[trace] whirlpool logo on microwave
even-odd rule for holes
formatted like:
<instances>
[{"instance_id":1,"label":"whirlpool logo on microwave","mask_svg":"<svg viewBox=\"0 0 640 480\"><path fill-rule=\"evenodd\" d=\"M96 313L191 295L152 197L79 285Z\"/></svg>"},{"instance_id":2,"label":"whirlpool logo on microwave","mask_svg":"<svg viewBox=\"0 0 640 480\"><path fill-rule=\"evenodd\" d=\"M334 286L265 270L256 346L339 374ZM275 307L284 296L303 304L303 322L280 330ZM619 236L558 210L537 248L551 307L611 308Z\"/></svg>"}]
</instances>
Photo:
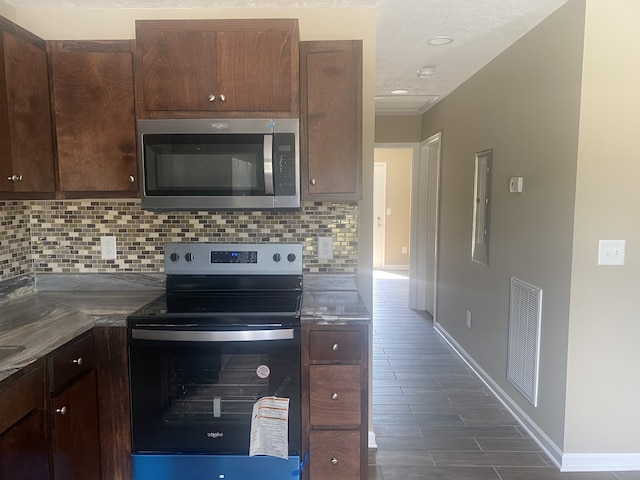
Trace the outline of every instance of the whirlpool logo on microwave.
<instances>
[{"instance_id":1,"label":"whirlpool logo on microwave","mask_svg":"<svg viewBox=\"0 0 640 480\"><path fill-rule=\"evenodd\" d=\"M212 439L221 438L224 436L223 432L208 432L207 435L207 437Z\"/></svg>"},{"instance_id":2,"label":"whirlpool logo on microwave","mask_svg":"<svg viewBox=\"0 0 640 480\"><path fill-rule=\"evenodd\" d=\"M209 124L211 128L218 130L229 129L230 127L230 123L228 122L213 122Z\"/></svg>"}]
</instances>

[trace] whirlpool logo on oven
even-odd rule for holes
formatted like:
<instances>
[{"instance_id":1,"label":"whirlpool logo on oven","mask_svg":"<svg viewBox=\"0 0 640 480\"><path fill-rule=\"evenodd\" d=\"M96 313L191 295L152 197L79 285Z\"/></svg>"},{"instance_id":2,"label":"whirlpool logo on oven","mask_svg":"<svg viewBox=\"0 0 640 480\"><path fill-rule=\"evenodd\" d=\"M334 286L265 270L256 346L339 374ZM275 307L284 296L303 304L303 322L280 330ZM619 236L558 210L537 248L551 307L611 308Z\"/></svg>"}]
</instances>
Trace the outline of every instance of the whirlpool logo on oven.
<instances>
[{"instance_id":1,"label":"whirlpool logo on oven","mask_svg":"<svg viewBox=\"0 0 640 480\"><path fill-rule=\"evenodd\" d=\"M225 435L224 434L223 432L208 432L207 435L207 437L212 439L221 438Z\"/></svg>"}]
</instances>

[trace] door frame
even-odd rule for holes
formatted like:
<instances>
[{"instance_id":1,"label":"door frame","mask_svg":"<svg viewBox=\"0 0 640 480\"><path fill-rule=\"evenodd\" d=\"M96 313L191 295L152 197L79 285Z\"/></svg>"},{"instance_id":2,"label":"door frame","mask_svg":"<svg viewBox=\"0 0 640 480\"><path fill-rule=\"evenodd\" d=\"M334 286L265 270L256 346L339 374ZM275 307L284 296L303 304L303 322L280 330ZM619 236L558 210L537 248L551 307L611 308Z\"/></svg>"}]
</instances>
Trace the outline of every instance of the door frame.
<instances>
[{"instance_id":1,"label":"door frame","mask_svg":"<svg viewBox=\"0 0 640 480\"><path fill-rule=\"evenodd\" d=\"M413 166L411 241L413 246L410 264L409 307L413 309L428 311L428 304L427 297L429 280L433 286L433 293L432 304L430 313L435 321L437 313L438 256L440 181L441 157L441 131L420 142L419 155ZM430 148L437 144L437 157L431 159ZM427 212L427 217L420 216L419 212ZM430 259L428 251L429 246L433 253ZM434 245L429 245L430 240Z\"/></svg>"},{"instance_id":2,"label":"door frame","mask_svg":"<svg viewBox=\"0 0 640 480\"><path fill-rule=\"evenodd\" d=\"M374 162L374 177L373 224L373 229L374 233L373 237L373 268L386 268L386 182L387 166L386 162ZM379 239L376 222L376 200L382 204L382 233ZM380 174L384 173L384 176L378 178L378 171ZM384 187L382 196L379 187ZM380 259L380 265L376 264L376 259Z\"/></svg>"}]
</instances>

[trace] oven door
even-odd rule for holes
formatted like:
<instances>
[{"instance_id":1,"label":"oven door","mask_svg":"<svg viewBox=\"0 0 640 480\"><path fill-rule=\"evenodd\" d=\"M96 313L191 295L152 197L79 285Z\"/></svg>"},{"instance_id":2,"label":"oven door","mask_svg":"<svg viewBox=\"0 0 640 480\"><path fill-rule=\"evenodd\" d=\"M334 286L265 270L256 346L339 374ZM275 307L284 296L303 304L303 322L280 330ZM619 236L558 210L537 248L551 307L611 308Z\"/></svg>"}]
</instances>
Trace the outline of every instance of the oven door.
<instances>
[{"instance_id":1,"label":"oven door","mask_svg":"<svg viewBox=\"0 0 640 480\"><path fill-rule=\"evenodd\" d=\"M129 327L129 351L133 449L134 453L248 455L249 449L252 406L261 397L276 396L289 398L289 455L300 455L300 328L276 328L262 327L205 331L183 327L177 328Z\"/></svg>"}]
</instances>

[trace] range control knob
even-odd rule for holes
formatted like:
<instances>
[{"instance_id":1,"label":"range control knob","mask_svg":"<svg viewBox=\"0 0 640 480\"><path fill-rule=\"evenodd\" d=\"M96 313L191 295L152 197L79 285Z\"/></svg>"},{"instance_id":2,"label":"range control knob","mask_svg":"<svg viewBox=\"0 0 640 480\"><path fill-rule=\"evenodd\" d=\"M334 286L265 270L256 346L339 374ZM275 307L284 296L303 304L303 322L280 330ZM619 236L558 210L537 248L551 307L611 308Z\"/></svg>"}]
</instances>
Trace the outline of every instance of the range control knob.
<instances>
[{"instance_id":1,"label":"range control knob","mask_svg":"<svg viewBox=\"0 0 640 480\"><path fill-rule=\"evenodd\" d=\"M178 261L180 257L179 254L174 252L170 254L170 259L172 262L176 262Z\"/></svg>"},{"instance_id":2,"label":"range control knob","mask_svg":"<svg viewBox=\"0 0 640 480\"><path fill-rule=\"evenodd\" d=\"M185 256L185 260L188 262L190 262L194 260L194 255L191 253L186 253Z\"/></svg>"},{"instance_id":3,"label":"range control knob","mask_svg":"<svg viewBox=\"0 0 640 480\"><path fill-rule=\"evenodd\" d=\"M273 256L273 260L276 262L280 262L281 260L281 254L279 253L275 253Z\"/></svg>"},{"instance_id":4,"label":"range control knob","mask_svg":"<svg viewBox=\"0 0 640 480\"><path fill-rule=\"evenodd\" d=\"M287 260L290 262L294 262L296 259L296 255L292 253L289 253L287 257Z\"/></svg>"}]
</instances>

